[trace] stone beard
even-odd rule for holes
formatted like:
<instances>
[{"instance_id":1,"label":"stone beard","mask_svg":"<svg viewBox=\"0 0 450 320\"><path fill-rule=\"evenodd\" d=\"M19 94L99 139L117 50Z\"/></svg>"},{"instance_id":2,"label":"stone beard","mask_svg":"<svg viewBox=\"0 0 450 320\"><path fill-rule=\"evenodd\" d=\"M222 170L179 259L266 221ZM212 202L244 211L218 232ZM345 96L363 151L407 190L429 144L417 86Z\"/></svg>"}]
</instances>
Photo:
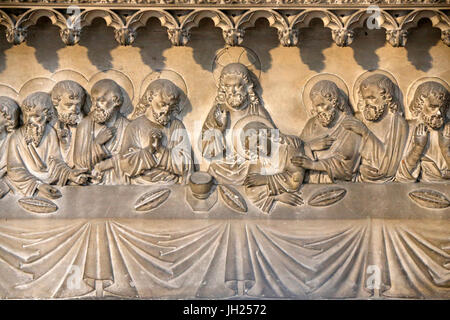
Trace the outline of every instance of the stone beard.
<instances>
[{"instance_id":1,"label":"stone beard","mask_svg":"<svg viewBox=\"0 0 450 320\"><path fill-rule=\"evenodd\" d=\"M180 102L180 89L169 80L159 79L151 83L144 94L137 109L138 117L129 124L125 131L121 150L120 165L123 172L130 180L132 184L150 184L158 182L175 183L185 182L188 175L192 170L192 152L188 134L182 122L174 117L174 113L179 110L178 106Z\"/></svg>"},{"instance_id":2,"label":"stone beard","mask_svg":"<svg viewBox=\"0 0 450 320\"><path fill-rule=\"evenodd\" d=\"M353 120L354 118L350 113L349 107L343 100L335 83L328 80L321 80L314 85L310 93L310 98L312 102L315 116L308 120L300 136L305 143L305 153L309 160L305 169L309 169L307 172L307 181L311 183L333 183L337 181L353 181L356 175L360 159L359 150L361 139L357 134L345 130L341 123L347 120ZM315 142L324 139L331 139L332 143L329 145L321 147L315 147Z\"/></svg>"},{"instance_id":3,"label":"stone beard","mask_svg":"<svg viewBox=\"0 0 450 320\"><path fill-rule=\"evenodd\" d=\"M61 186L65 185L70 179L71 171L69 167L63 162L59 147L59 142L55 131L48 123L48 114L51 107L51 100L48 94L41 92L37 92L27 97L24 101L22 107L24 121L24 125L13 133L9 142L7 161L7 169L9 179L14 187L23 194L27 196L33 196L41 183L49 184L56 183Z\"/></svg>"},{"instance_id":4,"label":"stone beard","mask_svg":"<svg viewBox=\"0 0 450 320\"><path fill-rule=\"evenodd\" d=\"M419 180L426 182L444 182L450 180L450 125L446 119L450 98L447 88L438 82L428 81L419 85L416 90L413 101L410 106L411 113L416 117L416 120L410 123L408 142L406 151L400 163L396 178L397 181L404 182L414 182Z\"/></svg>"},{"instance_id":5,"label":"stone beard","mask_svg":"<svg viewBox=\"0 0 450 320\"><path fill-rule=\"evenodd\" d=\"M81 120L77 128L75 137L73 161L74 167L81 169L86 169L96 174L95 183L102 184L128 184L127 180L120 168L119 161L119 154L123 139L124 132L129 122L120 112L123 101L122 91L118 85L113 80L103 79L94 84L91 90L92 106L90 114Z\"/></svg>"},{"instance_id":6,"label":"stone beard","mask_svg":"<svg viewBox=\"0 0 450 320\"><path fill-rule=\"evenodd\" d=\"M270 116L266 110L262 105L259 98L254 90L254 83L252 82L249 70L243 65L239 63L232 63L223 68L219 81L219 87L215 102L208 115L202 127L201 144L203 157L210 161L210 165L208 171L219 183L227 184L242 185L247 175L249 167L248 161L237 154L233 145L232 136L233 129L237 121L247 116L260 116L272 122Z\"/></svg>"},{"instance_id":7,"label":"stone beard","mask_svg":"<svg viewBox=\"0 0 450 320\"><path fill-rule=\"evenodd\" d=\"M380 74L374 74L362 81L359 87L359 98L358 105L362 106L363 119L361 119L362 123L358 128L350 127L349 129L362 136L361 149L361 162L357 179L360 182L383 183L394 180L406 143L408 134L408 125L401 112L399 103L396 96L396 85L387 76Z\"/></svg>"}]
</instances>

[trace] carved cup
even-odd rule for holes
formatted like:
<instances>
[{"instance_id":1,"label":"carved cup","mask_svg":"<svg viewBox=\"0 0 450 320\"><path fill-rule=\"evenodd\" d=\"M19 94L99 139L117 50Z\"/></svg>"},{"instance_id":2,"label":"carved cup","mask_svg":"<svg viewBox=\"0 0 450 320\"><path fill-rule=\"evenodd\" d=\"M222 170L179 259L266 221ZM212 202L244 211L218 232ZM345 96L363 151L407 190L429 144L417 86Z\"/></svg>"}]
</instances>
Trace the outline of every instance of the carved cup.
<instances>
[{"instance_id":1,"label":"carved cup","mask_svg":"<svg viewBox=\"0 0 450 320\"><path fill-rule=\"evenodd\" d=\"M213 179L211 175L205 172L194 172L190 177L189 181L189 185L191 189L193 195L198 199L203 199L201 200L208 198L210 192L213 185Z\"/></svg>"}]
</instances>

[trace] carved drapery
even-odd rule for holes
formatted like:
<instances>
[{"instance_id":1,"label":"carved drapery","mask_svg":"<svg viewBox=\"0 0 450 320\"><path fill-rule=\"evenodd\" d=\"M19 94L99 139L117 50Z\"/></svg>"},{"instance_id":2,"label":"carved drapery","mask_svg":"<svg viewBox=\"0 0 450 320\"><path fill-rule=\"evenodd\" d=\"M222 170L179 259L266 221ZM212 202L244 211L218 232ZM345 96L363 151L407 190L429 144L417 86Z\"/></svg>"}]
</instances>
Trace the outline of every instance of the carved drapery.
<instances>
[{"instance_id":1,"label":"carved drapery","mask_svg":"<svg viewBox=\"0 0 450 320\"><path fill-rule=\"evenodd\" d=\"M448 268L450 257L448 221L430 220L391 221L362 219L337 222L333 220L313 221L272 221L268 223L253 221L198 221L187 229L183 220L166 222L157 220L136 223L119 220L88 221L72 220L55 223L52 228L27 225L15 222L5 223L0 227L0 278L0 296L11 298L27 297L56 298L103 296L153 298L172 297L208 298L221 297L298 298L364 298L375 297L408 298L450 298L450 274ZM371 272L367 272L369 266L376 266L382 282L371 288Z\"/></svg>"},{"instance_id":2,"label":"carved drapery","mask_svg":"<svg viewBox=\"0 0 450 320\"><path fill-rule=\"evenodd\" d=\"M441 39L446 45L450 45L450 20L446 6L440 9L432 8L417 8L411 7L401 8L382 8L377 12L363 8L351 8L346 10L317 8L287 9L256 8L233 10L228 10L221 8L186 8L185 10L166 8L146 7L139 10L82 6L77 11L60 8L33 7L26 9L19 15L11 13L9 7L0 8L0 24L6 28L7 41L15 45L22 43L26 38L28 28L36 23L42 17L46 17L59 28L62 41L67 45L73 45L78 43L83 28L88 27L94 19L99 18L103 19L107 26L114 29L116 42L124 46L131 45L137 36L140 28L146 25L148 19L153 17L158 19L163 27L167 28L168 37L174 46L185 46L189 41L190 29L198 26L200 21L205 18L211 19L216 27L221 29L225 43L229 46L240 46L245 38L245 30L254 26L256 20L262 18L268 20L270 27L276 28L281 46L295 46L300 41L298 31L302 28L308 28L312 19L320 19L325 27L331 30L333 40L337 45L342 47L351 45L354 40L355 29L366 25L370 28L385 28L387 42L396 47L404 47L407 41L408 30L416 26L419 20L425 18L431 21L432 26L441 30Z\"/></svg>"}]
</instances>

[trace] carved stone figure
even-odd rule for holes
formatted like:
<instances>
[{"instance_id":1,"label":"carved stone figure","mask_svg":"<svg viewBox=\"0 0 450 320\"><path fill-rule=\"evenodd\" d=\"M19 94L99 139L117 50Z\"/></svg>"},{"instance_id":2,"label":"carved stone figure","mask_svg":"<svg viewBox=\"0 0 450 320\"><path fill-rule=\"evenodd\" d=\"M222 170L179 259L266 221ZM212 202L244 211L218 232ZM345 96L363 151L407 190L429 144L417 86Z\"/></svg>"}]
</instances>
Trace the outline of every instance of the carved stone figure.
<instances>
[{"instance_id":1,"label":"carved stone figure","mask_svg":"<svg viewBox=\"0 0 450 320\"><path fill-rule=\"evenodd\" d=\"M239 63L231 63L223 68L219 81L219 89L214 104L209 113L203 125L201 138L202 152L203 156L211 162L208 172L220 183L225 184L229 184L242 185L248 173L249 166L249 162L244 158L235 152L232 140L232 131L237 121L249 115L260 116L271 122L271 118L261 103L254 88L254 84L252 80L248 69L243 65Z\"/></svg>"},{"instance_id":2,"label":"carved stone figure","mask_svg":"<svg viewBox=\"0 0 450 320\"><path fill-rule=\"evenodd\" d=\"M26 196L33 196L36 192L43 196L51 198L57 198L61 196L59 190L49 184L56 184L62 186L71 181L77 184L82 184L86 183L88 177L83 170L71 170L63 160L60 152L58 138L54 129L49 123L51 115L52 103L50 95L43 92L37 92L31 94L22 102L21 107L23 122L23 126L14 132L10 138L7 159L7 166L8 178L16 189Z\"/></svg>"},{"instance_id":3,"label":"carved stone figure","mask_svg":"<svg viewBox=\"0 0 450 320\"><path fill-rule=\"evenodd\" d=\"M408 143L405 154L399 166L397 174L397 180L403 182L413 182L417 181L432 182L444 181L450 178L450 124L446 116L449 107L450 97L448 90L440 83L433 81L428 81L419 85L415 91L414 98L410 106L410 111L416 119L410 125Z\"/></svg>"},{"instance_id":4,"label":"carved stone figure","mask_svg":"<svg viewBox=\"0 0 450 320\"><path fill-rule=\"evenodd\" d=\"M386 75L380 74L375 74L368 77L361 82L359 86L359 104L362 108L362 122L357 120L346 120L342 123L345 128L361 136L362 137L361 148L361 158L360 173L358 177L358 181L363 182L377 182L379 183L393 181L395 177L399 163L400 163L408 134L408 125L401 113L400 106L395 93L396 90L395 85Z\"/></svg>"},{"instance_id":5,"label":"carved stone figure","mask_svg":"<svg viewBox=\"0 0 450 320\"><path fill-rule=\"evenodd\" d=\"M11 136L11 133L15 130L18 125L20 116L19 107L16 102L12 99L3 95L0 99L0 199L2 198L9 192L10 188L6 181L7 169L7 153L9 140Z\"/></svg>"},{"instance_id":6,"label":"carved stone figure","mask_svg":"<svg viewBox=\"0 0 450 320\"><path fill-rule=\"evenodd\" d=\"M54 126L58 135L62 155L65 161L69 166L73 167L73 162L74 144L77 126L83 117L83 109L86 97L86 93L82 86L74 81L69 80L65 80L57 83L53 88L51 93L54 109L57 115L57 120Z\"/></svg>"},{"instance_id":7,"label":"carved stone figure","mask_svg":"<svg viewBox=\"0 0 450 320\"><path fill-rule=\"evenodd\" d=\"M311 90L309 95L312 102L314 116L307 122L300 136L305 143L305 152L306 156L298 156L293 158L292 162L296 165L310 170L308 177L308 182L313 183L332 183L336 181L351 181L355 180L356 175L360 158L359 149L361 141L360 136L344 128L343 124L352 121L358 121L353 116L350 108L334 82L327 80L321 80L314 85Z\"/></svg>"},{"instance_id":8,"label":"carved stone figure","mask_svg":"<svg viewBox=\"0 0 450 320\"><path fill-rule=\"evenodd\" d=\"M242 156L250 160L249 172L247 177L244 182L247 195L254 204L264 212L268 213L273 207L277 200L293 206L304 204L298 192L299 188L303 181L304 175L304 169L293 165L291 161L292 157L304 155L302 142L297 138L284 135L274 128L270 122L265 118L251 116L246 119L242 119L242 129L239 134L239 141L245 154Z\"/></svg>"},{"instance_id":9,"label":"carved stone figure","mask_svg":"<svg viewBox=\"0 0 450 320\"><path fill-rule=\"evenodd\" d=\"M174 117L175 113L180 111L179 107L180 101L180 89L168 79L157 79L148 86L136 110L138 117L129 124L125 131L121 151L121 167L126 176L130 177L132 184L145 184L157 182L185 182L187 176L192 169L191 147L187 132L182 122Z\"/></svg>"},{"instance_id":10,"label":"carved stone figure","mask_svg":"<svg viewBox=\"0 0 450 320\"><path fill-rule=\"evenodd\" d=\"M127 184L126 178L121 171L119 163L119 154L123 139L125 129L129 122L120 111L123 101L123 95L121 89L117 83L109 79L103 79L95 83L91 90L92 107L90 113L79 123L75 138L74 149L74 156L73 160L75 167L89 170L94 178L92 183L101 184Z\"/></svg>"}]
</instances>

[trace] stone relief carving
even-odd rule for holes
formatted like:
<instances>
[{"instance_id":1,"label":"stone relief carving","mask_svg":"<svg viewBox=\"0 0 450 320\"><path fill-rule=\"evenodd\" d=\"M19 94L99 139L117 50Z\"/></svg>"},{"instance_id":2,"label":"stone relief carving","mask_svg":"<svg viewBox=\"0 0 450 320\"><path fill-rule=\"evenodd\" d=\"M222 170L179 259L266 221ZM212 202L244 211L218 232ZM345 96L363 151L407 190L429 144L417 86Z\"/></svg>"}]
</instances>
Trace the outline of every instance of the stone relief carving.
<instances>
[{"instance_id":1,"label":"stone relief carving","mask_svg":"<svg viewBox=\"0 0 450 320\"><path fill-rule=\"evenodd\" d=\"M357 92L358 106L359 111L362 115L359 121L354 121L343 126L362 137L361 148L361 163L359 171L358 181L367 182L382 182L393 181L406 144L406 140L408 135L408 125L402 113L399 97L399 90L394 78L388 73L378 70L379 71L370 72L363 74L356 82L354 92Z\"/></svg>"},{"instance_id":2,"label":"stone relief carving","mask_svg":"<svg viewBox=\"0 0 450 320\"><path fill-rule=\"evenodd\" d=\"M361 136L346 128L361 123L354 116L348 102L348 90L339 78L331 75L320 75L310 79L305 87L303 98L306 101L311 100L304 105L311 105L311 112L313 117L308 120L300 136L305 143L305 156L297 156L292 159L293 164L309 170L307 180L311 183L331 183L337 181L355 181L360 159L360 152ZM326 78L333 79L340 83L340 87L334 82Z\"/></svg>"},{"instance_id":3,"label":"stone relief carving","mask_svg":"<svg viewBox=\"0 0 450 320\"><path fill-rule=\"evenodd\" d=\"M117 4L150 5L154 4L169 5L201 5L203 4L211 6L218 5L241 5L243 4L247 6L266 4L273 5L273 2L268 0L195 0L191 1L185 0L39 0L38 2L47 3L65 3L69 4L78 3L85 5L86 4L102 4L107 3L112 5ZM418 4L422 5L441 4L450 3L448 0L281 0L276 2L277 5L297 5L312 6L320 4L322 5L345 4L377 4L381 5L385 4L394 5L404 4L411 5ZM35 0L6 0L5 2L15 3L15 4L36 2Z\"/></svg>"},{"instance_id":4,"label":"stone relief carving","mask_svg":"<svg viewBox=\"0 0 450 320\"><path fill-rule=\"evenodd\" d=\"M406 151L400 163L397 175L397 180L404 182L424 181L429 182L441 182L449 179L450 159L450 124L447 117L450 96L449 93L449 87L445 82L431 79L420 79L413 86L413 98L410 103L409 108L414 118L410 126Z\"/></svg>"},{"instance_id":5,"label":"stone relief carving","mask_svg":"<svg viewBox=\"0 0 450 320\"><path fill-rule=\"evenodd\" d=\"M243 42L245 30L254 26L255 22L260 18L266 19L271 27L276 28L281 46L296 46L298 42L298 35L299 29L309 27L311 20L316 18L321 19L325 27L331 30L332 37L338 46L344 47L352 44L355 39L354 29L363 27L372 15L367 9L353 8L342 11L338 9L312 8L299 9L284 11L282 9L254 8L231 12L217 8L197 8L187 11L175 11L149 7L139 8L131 8L132 14L127 10L113 9L87 6L80 9L78 14L64 14L54 9L48 8L32 8L17 16L13 13L9 13L8 8L0 9L0 24L5 26L7 39L11 44L18 45L25 41L29 27L36 24L41 17L47 17L56 26L60 29L60 36L63 43L70 46L78 43L83 29L91 25L93 20L97 18L103 19L107 26L114 29L115 38L119 45L130 46L138 35L138 29L145 26L148 20L153 17L158 19L163 27L167 28L168 37L173 46L184 46L188 44L190 37L190 30L198 25L203 18L210 18L216 27L221 28L226 46L240 46ZM416 27L419 20L426 18L431 21L432 26L441 30L441 39L446 45L450 44L449 38L450 20L446 12L438 9L411 6L390 10L381 8L375 27L385 29L387 42L396 47L402 47L406 45L409 29Z\"/></svg>"}]
</instances>

